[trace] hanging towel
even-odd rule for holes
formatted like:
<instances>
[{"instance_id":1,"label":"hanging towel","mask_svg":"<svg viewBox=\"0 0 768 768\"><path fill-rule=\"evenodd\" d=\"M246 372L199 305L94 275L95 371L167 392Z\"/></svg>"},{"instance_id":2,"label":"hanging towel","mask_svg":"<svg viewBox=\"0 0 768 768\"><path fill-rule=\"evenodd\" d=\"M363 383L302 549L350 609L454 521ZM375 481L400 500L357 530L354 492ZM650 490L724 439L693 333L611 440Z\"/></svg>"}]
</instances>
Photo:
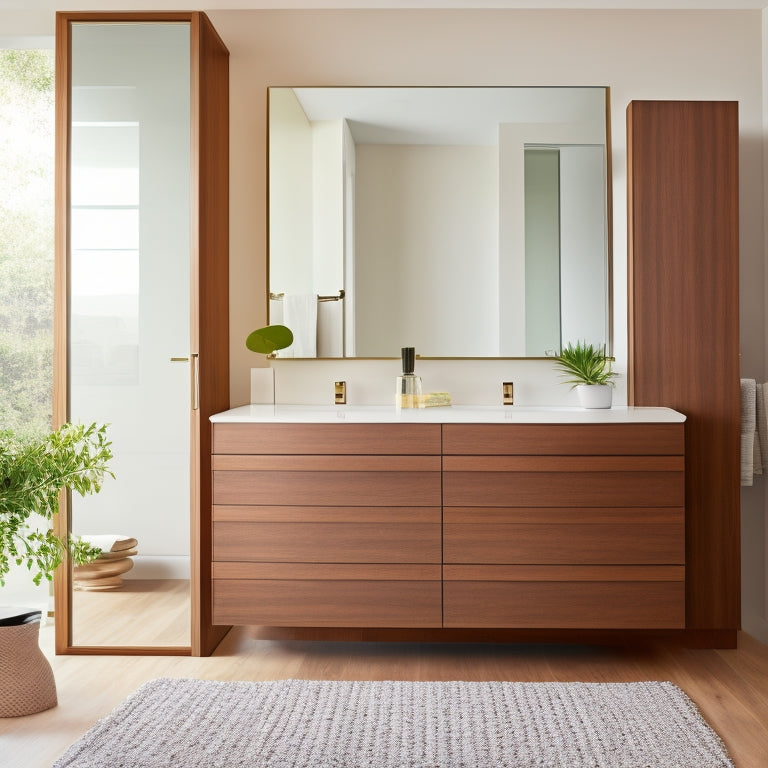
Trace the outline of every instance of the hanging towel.
<instances>
[{"instance_id":1,"label":"hanging towel","mask_svg":"<svg viewBox=\"0 0 768 768\"><path fill-rule=\"evenodd\" d=\"M759 447L761 460L760 462L762 473L768 468L768 382L756 385L756 422L757 442Z\"/></svg>"},{"instance_id":2,"label":"hanging towel","mask_svg":"<svg viewBox=\"0 0 768 768\"><path fill-rule=\"evenodd\" d=\"M763 475L764 466L763 453L763 447L760 441L765 439L765 435L761 435L761 421L765 421L765 403L763 393L763 385L756 382L756 406L755 410L756 418L756 422L754 438L753 463L753 475Z\"/></svg>"},{"instance_id":3,"label":"hanging towel","mask_svg":"<svg viewBox=\"0 0 768 768\"><path fill-rule=\"evenodd\" d=\"M335 358L343 358L344 326L344 303L342 299L338 301L326 301L318 303L317 338L317 351L318 357Z\"/></svg>"},{"instance_id":4,"label":"hanging towel","mask_svg":"<svg viewBox=\"0 0 768 768\"><path fill-rule=\"evenodd\" d=\"M756 423L756 382L752 379L741 379L740 383L741 395L741 486L752 486L754 473L754 446Z\"/></svg>"},{"instance_id":5,"label":"hanging towel","mask_svg":"<svg viewBox=\"0 0 768 768\"><path fill-rule=\"evenodd\" d=\"M294 336L294 341L292 345L282 352L280 356L302 358L316 358L317 342L317 296L313 294L293 294L285 293L283 300L283 324L291 330Z\"/></svg>"}]
</instances>

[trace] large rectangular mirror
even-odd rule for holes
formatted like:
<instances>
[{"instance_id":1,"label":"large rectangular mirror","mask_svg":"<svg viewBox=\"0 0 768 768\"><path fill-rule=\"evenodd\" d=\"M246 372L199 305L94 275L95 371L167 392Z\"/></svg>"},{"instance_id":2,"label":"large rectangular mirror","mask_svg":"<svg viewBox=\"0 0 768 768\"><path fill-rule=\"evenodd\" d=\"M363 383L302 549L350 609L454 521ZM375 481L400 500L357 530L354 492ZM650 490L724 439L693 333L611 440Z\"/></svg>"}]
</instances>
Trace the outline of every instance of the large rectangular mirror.
<instances>
[{"instance_id":1,"label":"large rectangular mirror","mask_svg":"<svg viewBox=\"0 0 768 768\"><path fill-rule=\"evenodd\" d=\"M333 88L269 88L269 322L289 325L296 342L278 357L397 357L402 346L414 346L421 357L545 357L555 355L564 344L581 340L611 348L607 89L600 87L537 88L533 87Z\"/></svg>"}]
</instances>

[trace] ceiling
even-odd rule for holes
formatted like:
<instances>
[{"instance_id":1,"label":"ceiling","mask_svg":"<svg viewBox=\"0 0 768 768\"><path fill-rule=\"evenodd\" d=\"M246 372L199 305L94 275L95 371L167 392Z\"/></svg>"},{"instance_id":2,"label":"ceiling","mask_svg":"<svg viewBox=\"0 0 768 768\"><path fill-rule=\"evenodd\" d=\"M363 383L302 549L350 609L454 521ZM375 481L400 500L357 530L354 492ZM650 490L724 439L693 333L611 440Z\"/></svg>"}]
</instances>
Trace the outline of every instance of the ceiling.
<instances>
[{"instance_id":1,"label":"ceiling","mask_svg":"<svg viewBox=\"0 0 768 768\"><path fill-rule=\"evenodd\" d=\"M768 6L768 0L152 0L67 0L0 0L0 13L5 11L106 10L150 10L170 10L174 9L185 10L304 9L353 9L357 8L386 9L421 8L522 9L640 9L757 10Z\"/></svg>"}]
</instances>

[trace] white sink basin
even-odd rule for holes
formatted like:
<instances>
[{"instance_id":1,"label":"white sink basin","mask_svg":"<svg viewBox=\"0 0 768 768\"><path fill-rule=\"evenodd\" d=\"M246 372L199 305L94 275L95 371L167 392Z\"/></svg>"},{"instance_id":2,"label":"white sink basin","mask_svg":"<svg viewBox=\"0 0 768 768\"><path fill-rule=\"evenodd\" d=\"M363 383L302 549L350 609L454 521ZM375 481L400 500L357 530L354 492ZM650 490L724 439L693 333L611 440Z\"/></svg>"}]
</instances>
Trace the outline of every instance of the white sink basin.
<instances>
[{"instance_id":1,"label":"white sink basin","mask_svg":"<svg viewBox=\"0 0 768 768\"><path fill-rule=\"evenodd\" d=\"M364 423L596 423L683 422L686 416L668 408L639 408L619 406L608 409L586 410L578 407L510 406L480 406L458 405L417 409L396 410L394 406L380 405L327 405L247 405L211 416L211 421L217 423L261 422L330 423L343 421Z\"/></svg>"}]
</instances>

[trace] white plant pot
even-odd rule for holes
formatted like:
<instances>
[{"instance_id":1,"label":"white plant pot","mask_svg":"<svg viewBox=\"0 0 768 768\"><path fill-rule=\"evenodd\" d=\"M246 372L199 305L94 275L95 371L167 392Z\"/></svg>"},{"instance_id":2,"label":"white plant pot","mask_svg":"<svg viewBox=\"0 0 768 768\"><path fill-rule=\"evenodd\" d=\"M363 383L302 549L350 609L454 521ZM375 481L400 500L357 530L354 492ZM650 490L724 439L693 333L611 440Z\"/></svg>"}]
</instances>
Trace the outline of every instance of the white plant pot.
<instances>
[{"instance_id":1,"label":"white plant pot","mask_svg":"<svg viewBox=\"0 0 768 768\"><path fill-rule=\"evenodd\" d=\"M579 384L576 388L580 404L583 408L588 409L610 408L612 403L612 393L613 387L606 384Z\"/></svg>"}]
</instances>

